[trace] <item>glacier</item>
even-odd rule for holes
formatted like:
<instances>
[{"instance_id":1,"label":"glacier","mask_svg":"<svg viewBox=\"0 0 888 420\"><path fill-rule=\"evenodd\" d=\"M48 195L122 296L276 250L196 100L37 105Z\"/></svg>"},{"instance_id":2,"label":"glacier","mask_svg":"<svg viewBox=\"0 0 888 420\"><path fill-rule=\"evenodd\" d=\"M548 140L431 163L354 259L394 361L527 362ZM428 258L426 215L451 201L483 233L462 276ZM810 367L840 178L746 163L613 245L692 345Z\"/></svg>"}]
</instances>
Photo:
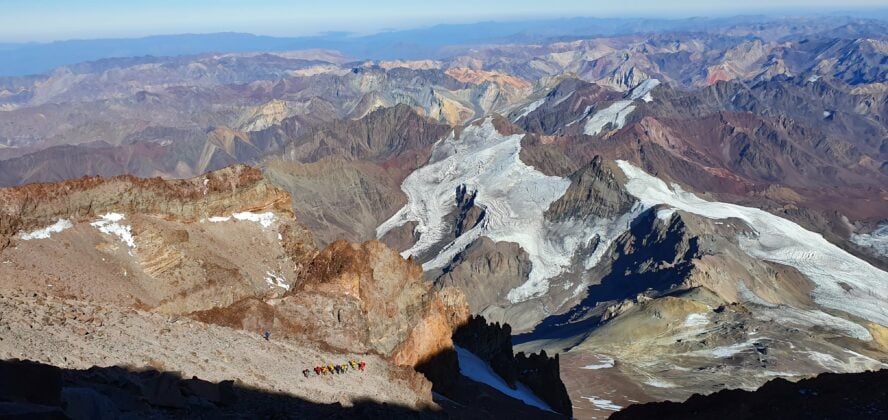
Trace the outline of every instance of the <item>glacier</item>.
<instances>
[{"instance_id":1,"label":"glacier","mask_svg":"<svg viewBox=\"0 0 888 420\"><path fill-rule=\"evenodd\" d=\"M388 231L412 221L417 223L416 232L420 237L413 246L402 253L405 258L422 254L444 240L450 229L444 219L454 208L457 187L461 185L477 192L475 203L487 212L482 222L446 245L434 258L422 264L425 271L444 267L456 255L482 236L497 242L514 242L527 253L532 265L528 281L507 293L507 299L515 304L545 294L549 287L549 280L566 271L577 251L598 236L601 244L586 265L594 265L612 240L626 228L613 229L627 222L602 219L590 224L575 221L554 223L547 220L544 214L551 204L564 195L570 184L569 179L544 174L520 161L521 135L503 135L497 132L489 117L479 124L467 126L458 138L454 133L435 144L429 163L410 174L400 186L409 199L407 204L377 228L377 238L384 236Z\"/></svg>"},{"instance_id":2,"label":"glacier","mask_svg":"<svg viewBox=\"0 0 888 420\"><path fill-rule=\"evenodd\" d=\"M624 161L618 159L617 163L628 179L625 189L647 207L664 204L685 212L713 219L737 218L745 222L756 233L738 236L740 248L752 257L793 267L813 282L815 286L810 295L819 306L844 312L888 327L888 273L878 269L829 242L819 234L807 230L795 223L762 210L728 203L706 201L674 184L671 188L663 181ZM870 335L858 330L854 335L865 340Z\"/></svg>"},{"instance_id":3,"label":"glacier","mask_svg":"<svg viewBox=\"0 0 888 420\"><path fill-rule=\"evenodd\" d=\"M852 234L850 238L851 242L864 247L870 248L875 252L883 256L888 257L888 223L880 226L875 230L868 234Z\"/></svg>"},{"instance_id":4,"label":"glacier","mask_svg":"<svg viewBox=\"0 0 888 420\"><path fill-rule=\"evenodd\" d=\"M630 91L626 99L620 100L613 103L607 107L598 111L588 119L584 128L584 134L589 135L596 135L600 133L606 125L610 124L616 129L622 128L625 124L626 117L634 111L635 107L634 102L641 98L645 102L649 102L653 100L650 91L661 83L656 79L648 79L637 86Z\"/></svg>"}]
</instances>

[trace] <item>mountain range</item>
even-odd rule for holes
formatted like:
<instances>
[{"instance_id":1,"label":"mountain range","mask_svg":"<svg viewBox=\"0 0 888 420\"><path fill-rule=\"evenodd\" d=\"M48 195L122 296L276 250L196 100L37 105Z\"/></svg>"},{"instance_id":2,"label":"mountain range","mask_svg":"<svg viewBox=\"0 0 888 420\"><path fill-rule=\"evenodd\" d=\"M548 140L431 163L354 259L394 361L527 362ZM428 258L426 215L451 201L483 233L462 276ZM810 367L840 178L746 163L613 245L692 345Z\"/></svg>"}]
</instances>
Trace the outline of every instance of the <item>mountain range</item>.
<instances>
[{"instance_id":1,"label":"mountain range","mask_svg":"<svg viewBox=\"0 0 888 420\"><path fill-rule=\"evenodd\" d=\"M22 46L1 49L0 56L32 67L0 68L5 73L48 72L0 79L0 302L9 309L0 354L67 369L68 384L48 391L60 393L91 380L77 369L118 365L172 371L214 382L237 379L259 390L280 391L314 404L394 404L421 415L599 418L634 404L683 400L728 389L754 390L779 377L796 381L826 372L849 374L886 368L888 353L888 25L883 19L835 17L748 17L679 20L597 19L446 26L360 37L341 35L286 40L235 34L190 37L193 43L167 43L168 38ZM352 387L298 372L331 359L367 358L374 367ZM106 392L116 410L176 416L198 402L172 409L154 401L136 410ZM96 336L116 339L88 354ZM239 390L246 411L255 395ZM71 53L44 62L55 48ZM647 405L629 409L624 415L643 413ZM145 51L162 43L178 48ZM20 331L43 327L38 337Z\"/></svg>"}]
</instances>

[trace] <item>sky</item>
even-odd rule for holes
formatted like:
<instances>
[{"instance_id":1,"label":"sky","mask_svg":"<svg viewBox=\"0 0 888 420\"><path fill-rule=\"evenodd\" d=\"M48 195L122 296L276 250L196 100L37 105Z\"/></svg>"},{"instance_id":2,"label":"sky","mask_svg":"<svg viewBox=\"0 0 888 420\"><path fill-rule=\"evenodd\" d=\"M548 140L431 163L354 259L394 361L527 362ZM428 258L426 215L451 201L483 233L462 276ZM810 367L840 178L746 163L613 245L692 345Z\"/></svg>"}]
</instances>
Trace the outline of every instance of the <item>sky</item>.
<instances>
[{"instance_id":1,"label":"sky","mask_svg":"<svg viewBox=\"0 0 888 420\"><path fill-rule=\"evenodd\" d=\"M223 32L246 32L263 35L288 36L308 35L331 31L370 33L390 29L407 29L443 23L465 23L489 20L519 20L562 17L679 17L727 15L743 13L782 13L886 7L886 0L745 0L741 1L691 0L374 0L262 0L255 1L207 0L0 0L0 42L46 42L54 40L141 36L163 34Z\"/></svg>"}]
</instances>

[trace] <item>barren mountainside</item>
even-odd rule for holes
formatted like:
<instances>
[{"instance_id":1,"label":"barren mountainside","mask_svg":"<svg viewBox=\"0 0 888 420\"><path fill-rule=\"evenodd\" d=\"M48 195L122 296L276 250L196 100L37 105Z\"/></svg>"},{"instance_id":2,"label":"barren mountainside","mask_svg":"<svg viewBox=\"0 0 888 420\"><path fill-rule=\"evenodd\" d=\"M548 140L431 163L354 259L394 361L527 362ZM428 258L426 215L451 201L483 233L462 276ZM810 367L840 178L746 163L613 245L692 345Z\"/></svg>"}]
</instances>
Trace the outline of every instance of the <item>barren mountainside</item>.
<instances>
[{"instance_id":1,"label":"barren mountainside","mask_svg":"<svg viewBox=\"0 0 888 420\"><path fill-rule=\"evenodd\" d=\"M879 404L839 408L825 400L845 383L876 388L888 363L888 33L885 22L874 17L751 17L682 20L567 20L506 34L498 23L477 40L449 25L412 32L410 43L395 43L404 32L316 40L315 50L280 51L274 48L165 57L124 57L67 65L41 75L0 78L0 362L0 372L42 371L33 394L0 384L0 407L88 416L82 407L104 407L123 416L190 416L203 406L215 415L294 416L289 407L308 416L506 418L603 418L615 414L644 417L656 409L679 417L719 412L715 404L741 404L731 417L774 416L789 405L762 406L762 396L777 396L839 416L879 416ZM334 363L352 367L343 373L322 373ZM127 384L124 394L109 392L108 383ZM448 30L448 41L419 37ZM320 50L328 41L344 51Z\"/></svg>"}]
</instances>

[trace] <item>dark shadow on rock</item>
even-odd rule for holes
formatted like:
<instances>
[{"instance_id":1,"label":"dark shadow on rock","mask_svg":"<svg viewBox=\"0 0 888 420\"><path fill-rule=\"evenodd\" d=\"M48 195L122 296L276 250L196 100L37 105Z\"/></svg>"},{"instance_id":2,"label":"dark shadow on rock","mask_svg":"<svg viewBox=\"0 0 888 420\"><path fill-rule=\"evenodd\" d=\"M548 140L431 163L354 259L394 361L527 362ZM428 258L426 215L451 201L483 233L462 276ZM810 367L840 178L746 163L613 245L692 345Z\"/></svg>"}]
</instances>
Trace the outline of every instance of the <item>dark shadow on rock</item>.
<instances>
[{"instance_id":1,"label":"dark shadow on rock","mask_svg":"<svg viewBox=\"0 0 888 420\"><path fill-rule=\"evenodd\" d=\"M360 401L348 408L338 403L326 404L312 402L290 395L256 389L229 381L214 383L195 378L186 379L176 372L162 372L152 369L136 370L119 367L94 367L86 370L66 369L30 361L9 360L0 362L0 418L33 419L111 419L124 417L133 418L258 418L269 419L310 418L377 419L404 419L447 418L448 414L440 410L417 410L407 407L370 401Z\"/></svg>"},{"instance_id":2,"label":"dark shadow on rock","mask_svg":"<svg viewBox=\"0 0 888 420\"><path fill-rule=\"evenodd\" d=\"M748 419L888 419L888 370L881 371L844 374L826 373L794 383L781 378L771 380L756 391L724 390L706 396L695 394L684 402L657 402L630 406L609 418L618 420L629 419L718 419L723 420Z\"/></svg>"},{"instance_id":3,"label":"dark shadow on rock","mask_svg":"<svg viewBox=\"0 0 888 420\"><path fill-rule=\"evenodd\" d=\"M543 352L538 355L513 354L511 338L511 327L507 324L489 324L482 316L473 316L453 333L454 344L471 352L489 365L513 390L519 381L558 413L543 411L512 398L485 384L473 381L461 375L458 354L452 350L442 352L416 368L433 382L433 390L437 395L436 401L451 414L459 418L494 418L531 419L572 417L572 406L564 384L561 380L558 355L550 358Z\"/></svg>"},{"instance_id":4,"label":"dark shadow on rock","mask_svg":"<svg viewBox=\"0 0 888 420\"><path fill-rule=\"evenodd\" d=\"M699 238L687 234L684 222L677 216L672 218L668 225L658 224L655 207L638 216L630 227L629 231L620 236L612 246L613 262L608 274L597 284L588 287L586 297L577 305L563 314L549 316L536 326L533 331L514 336L514 342L519 344L541 339L570 337L589 333L600 324L599 316L589 316L587 312L604 302L616 302L637 297L641 293L650 292L660 295L671 290L688 276L693 266L692 260L700 255Z\"/></svg>"}]
</instances>

